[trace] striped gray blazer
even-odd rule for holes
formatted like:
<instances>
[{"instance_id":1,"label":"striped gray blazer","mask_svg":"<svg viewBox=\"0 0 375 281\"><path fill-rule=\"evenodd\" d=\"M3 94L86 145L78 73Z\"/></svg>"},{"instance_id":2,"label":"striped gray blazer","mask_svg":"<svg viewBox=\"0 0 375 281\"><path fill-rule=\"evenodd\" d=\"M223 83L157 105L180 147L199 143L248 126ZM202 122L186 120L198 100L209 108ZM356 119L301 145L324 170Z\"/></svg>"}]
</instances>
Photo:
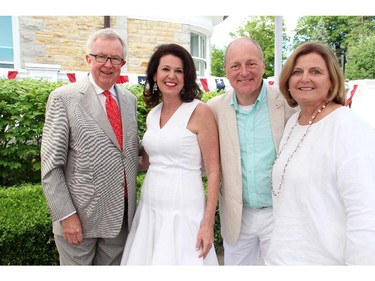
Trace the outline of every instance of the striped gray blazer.
<instances>
[{"instance_id":1,"label":"striped gray blazer","mask_svg":"<svg viewBox=\"0 0 375 281\"><path fill-rule=\"evenodd\" d=\"M136 206L136 178L138 166L138 148L137 105L136 97L131 93L115 85L121 113L123 128L123 152L121 152L114 133L99 99L87 77L81 81L63 86L51 92L47 103L46 116L43 132L41 150L41 167L43 190L52 216L54 233L62 235L59 220L77 211L82 224L84 238L98 237L109 238L117 236L121 228L124 214L124 194L125 174L129 192L128 199L128 226L130 227Z\"/></svg>"}]
</instances>

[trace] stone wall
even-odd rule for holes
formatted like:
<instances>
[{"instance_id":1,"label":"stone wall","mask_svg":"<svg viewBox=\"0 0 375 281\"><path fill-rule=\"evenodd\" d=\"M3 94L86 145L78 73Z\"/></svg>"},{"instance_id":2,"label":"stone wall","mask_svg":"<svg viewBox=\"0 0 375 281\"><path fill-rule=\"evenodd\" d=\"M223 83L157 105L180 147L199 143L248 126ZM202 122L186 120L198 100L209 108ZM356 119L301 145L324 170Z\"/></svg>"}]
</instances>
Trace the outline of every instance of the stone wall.
<instances>
[{"instance_id":1,"label":"stone wall","mask_svg":"<svg viewBox=\"0 0 375 281\"><path fill-rule=\"evenodd\" d=\"M176 43L181 45L188 50L190 49L190 26L185 24L145 20L128 18L128 72L140 74L144 74L146 70L148 61L156 46L165 43Z\"/></svg>"},{"instance_id":2,"label":"stone wall","mask_svg":"<svg viewBox=\"0 0 375 281\"><path fill-rule=\"evenodd\" d=\"M88 69L85 59L85 47L87 39L89 35L99 29L104 27L104 16L19 16L19 23L20 44L21 60L21 67L25 68L25 63L61 65L61 71L87 71ZM120 33L127 43L128 49L127 63L121 71L138 74L144 74L147 66L148 61L156 46L163 43L177 43L190 50L190 25L185 24L120 17L110 16L110 26Z\"/></svg>"},{"instance_id":3,"label":"stone wall","mask_svg":"<svg viewBox=\"0 0 375 281\"><path fill-rule=\"evenodd\" d=\"M20 50L21 54L21 65L23 69L26 63L49 64L54 64L61 65L61 70L68 71L84 71L88 69L85 59L85 47L86 41L89 35L104 26L104 17L92 16L71 16L73 17L66 16L62 17L52 16L28 16L24 17L19 17Z\"/></svg>"}]
</instances>

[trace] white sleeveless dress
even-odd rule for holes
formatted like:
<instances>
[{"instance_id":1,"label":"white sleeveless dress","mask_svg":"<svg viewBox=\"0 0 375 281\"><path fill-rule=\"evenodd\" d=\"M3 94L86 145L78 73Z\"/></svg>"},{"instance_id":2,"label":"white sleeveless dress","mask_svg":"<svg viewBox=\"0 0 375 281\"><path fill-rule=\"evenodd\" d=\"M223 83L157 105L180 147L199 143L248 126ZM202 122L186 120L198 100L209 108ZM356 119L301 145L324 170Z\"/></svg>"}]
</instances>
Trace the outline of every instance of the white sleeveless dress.
<instances>
[{"instance_id":1,"label":"white sleeveless dress","mask_svg":"<svg viewBox=\"0 0 375 281\"><path fill-rule=\"evenodd\" d=\"M213 246L205 259L197 257L200 252L195 249L197 236L204 213L205 205L205 195L203 187L201 170L202 158L196 135L186 128L192 113L200 101L195 100L189 103L183 103L165 125L160 129L160 118L162 103L151 110L147 118L147 130L143 139L143 145L149 156L150 165L142 186L141 196L124 251L121 264L132 265L219 265Z\"/></svg>"}]
</instances>

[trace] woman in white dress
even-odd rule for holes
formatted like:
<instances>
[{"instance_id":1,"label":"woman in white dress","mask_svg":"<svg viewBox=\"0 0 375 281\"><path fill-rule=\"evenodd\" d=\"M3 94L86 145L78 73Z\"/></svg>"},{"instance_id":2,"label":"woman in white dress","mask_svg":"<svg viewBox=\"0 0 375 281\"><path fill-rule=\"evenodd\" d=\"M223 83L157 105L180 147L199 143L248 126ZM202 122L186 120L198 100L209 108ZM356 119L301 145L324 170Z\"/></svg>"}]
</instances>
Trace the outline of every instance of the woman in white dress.
<instances>
[{"instance_id":1,"label":"woman in white dress","mask_svg":"<svg viewBox=\"0 0 375 281\"><path fill-rule=\"evenodd\" d=\"M196 82L196 72L193 60L187 50L176 44L166 44L158 47L152 56L148 65L144 96L147 105L152 108L147 117L147 128L142 143L144 148L143 163L144 168L148 168L142 187L140 200L126 244L121 264L132 265L218 265L214 246L214 224L219 188L219 148L217 127L212 113L209 107L198 100L201 91ZM207 177L207 197L205 193L202 181L202 173L205 169Z\"/></svg>"},{"instance_id":2,"label":"woman in white dress","mask_svg":"<svg viewBox=\"0 0 375 281\"><path fill-rule=\"evenodd\" d=\"M375 264L375 132L367 123L345 106L346 96L343 74L333 52L326 46L318 43L310 42L302 45L295 50L285 64L280 76L280 89L291 107L299 105L300 111L291 117L286 126L272 174L272 187L274 207L274 228L269 249L265 261L268 265L345 265L356 264L362 265Z\"/></svg>"}]
</instances>

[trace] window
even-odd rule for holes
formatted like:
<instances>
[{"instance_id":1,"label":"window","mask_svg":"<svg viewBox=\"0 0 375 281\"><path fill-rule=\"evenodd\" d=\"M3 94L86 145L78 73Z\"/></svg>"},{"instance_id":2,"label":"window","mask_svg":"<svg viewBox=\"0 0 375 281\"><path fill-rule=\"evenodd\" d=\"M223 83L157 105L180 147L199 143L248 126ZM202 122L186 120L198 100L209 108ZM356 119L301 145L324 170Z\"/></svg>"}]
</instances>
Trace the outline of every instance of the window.
<instances>
[{"instance_id":1,"label":"window","mask_svg":"<svg viewBox=\"0 0 375 281\"><path fill-rule=\"evenodd\" d=\"M0 68L13 68L14 66L14 57L13 40L12 21L12 17L10 16L0 16Z\"/></svg>"},{"instance_id":2,"label":"window","mask_svg":"<svg viewBox=\"0 0 375 281\"><path fill-rule=\"evenodd\" d=\"M206 36L202 34L195 32L191 34L190 43L191 53L192 57L193 57L198 77L199 76L205 76L206 71L207 57L207 51Z\"/></svg>"}]
</instances>

